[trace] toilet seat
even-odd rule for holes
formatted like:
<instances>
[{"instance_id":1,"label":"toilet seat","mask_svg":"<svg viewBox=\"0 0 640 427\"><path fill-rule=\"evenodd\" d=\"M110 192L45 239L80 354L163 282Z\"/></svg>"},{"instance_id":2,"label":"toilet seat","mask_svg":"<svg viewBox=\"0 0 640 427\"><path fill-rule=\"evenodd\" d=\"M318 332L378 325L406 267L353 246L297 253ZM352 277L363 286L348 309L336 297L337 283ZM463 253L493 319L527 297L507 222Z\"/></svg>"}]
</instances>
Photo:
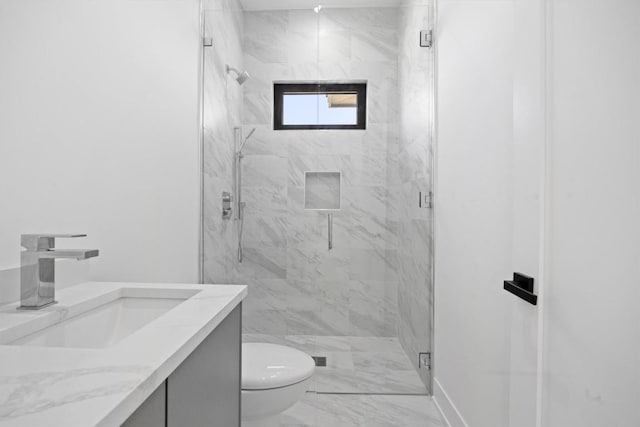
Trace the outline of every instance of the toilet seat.
<instances>
[{"instance_id":1,"label":"toilet seat","mask_svg":"<svg viewBox=\"0 0 640 427\"><path fill-rule=\"evenodd\" d=\"M290 386L310 378L313 374L315 367L313 359L305 353L296 349L280 345L265 343L243 343L242 348L242 375L241 386L242 390L266 390Z\"/></svg>"}]
</instances>

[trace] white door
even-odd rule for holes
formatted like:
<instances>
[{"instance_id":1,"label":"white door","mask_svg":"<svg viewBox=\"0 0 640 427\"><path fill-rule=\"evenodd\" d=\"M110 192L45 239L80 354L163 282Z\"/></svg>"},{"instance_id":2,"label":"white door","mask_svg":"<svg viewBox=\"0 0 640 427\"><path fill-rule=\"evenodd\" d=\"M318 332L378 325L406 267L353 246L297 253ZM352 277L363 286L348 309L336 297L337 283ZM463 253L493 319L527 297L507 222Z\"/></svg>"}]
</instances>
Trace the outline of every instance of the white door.
<instances>
[{"instance_id":1,"label":"white door","mask_svg":"<svg viewBox=\"0 0 640 427\"><path fill-rule=\"evenodd\" d=\"M509 427L534 427L537 422L537 414L540 360L539 338L542 300L540 296L544 275L544 243L545 143L545 33L543 0L514 0L514 26L513 137L511 168L512 186L512 211L506 215L512 220L511 246L513 271L534 277L534 292L538 297L536 306L505 291L506 305L505 314L509 330L508 341L509 361L509 423Z\"/></svg>"},{"instance_id":2,"label":"white door","mask_svg":"<svg viewBox=\"0 0 640 427\"><path fill-rule=\"evenodd\" d=\"M544 175L544 34L542 0L472 1L440 0L438 4L437 43L437 140L435 280L435 346L434 395L449 420L456 426L465 424L471 427L535 427L538 411L538 332L540 305L532 305L503 289L503 282L517 272L534 277L536 294L543 274L541 263Z\"/></svg>"}]
</instances>

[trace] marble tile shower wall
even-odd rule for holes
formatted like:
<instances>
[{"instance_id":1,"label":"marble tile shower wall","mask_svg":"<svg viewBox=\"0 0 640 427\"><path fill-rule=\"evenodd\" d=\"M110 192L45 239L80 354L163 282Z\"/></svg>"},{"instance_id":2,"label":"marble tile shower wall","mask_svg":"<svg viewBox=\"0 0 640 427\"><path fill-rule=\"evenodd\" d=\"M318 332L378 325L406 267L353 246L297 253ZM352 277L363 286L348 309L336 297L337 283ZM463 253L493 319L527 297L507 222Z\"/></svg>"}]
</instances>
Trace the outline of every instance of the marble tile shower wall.
<instances>
[{"instance_id":1,"label":"marble tile shower wall","mask_svg":"<svg viewBox=\"0 0 640 427\"><path fill-rule=\"evenodd\" d=\"M236 83L234 79L226 74L225 64L242 68L242 27L243 23L242 10L238 0L207 0L204 4L205 36L215 39L213 46L204 48L205 71L204 76L204 193L204 277L205 283L237 283L236 240L236 228L233 220L222 220L221 216L222 206L221 195L223 191L233 191L234 126L241 126L241 115L243 99L241 86Z\"/></svg>"},{"instance_id":2,"label":"marble tile shower wall","mask_svg":"<svg viewBox=\"0 0 640 427\"><path fill-rule=\"evenodd\" d=\"M256 127L256 132L245 148L243 197L246 202L244 244L245 261L238 267L239 279L251 287L244 308L244 332L281 335L288 334L375 336L397 336L397 268L394 224L387 217L388 181L387 157L398 152L397 52L398 38L398 10L394 8L365 8L361 9L324 9L319 15L307 10L244 12L244 66L253 76L244 86L243 124L245 129ZM272 129L273 81L310 80L368 80L368 122L366 130L276 131ZM327 214L304 210L304 171L342 171L342 209L334 215L334 250L327 249Z\"/></svg>"},{"instance_id":3,"label":"marble tile shower wall","mask_svg":"<svg viewBox=\"0 0 640 427\"><path fill-rule=\"evenodd\" d=\"M432 261L431 245L433 236L431 210L418 208L417 199L418 191L427 192L432 188L431 173L433 154L432 145L431 110L433 67L432 50L417 46L416 38L420 30L431 28L429 21L431 6L428 2L419 1L411 3L400 9L400 30L398 51L399 61L399 118L400 126L398 152L389 157L391 172L389 206L389 221L397 232L398 246L398 333L401 344L417 369L418 352L431 351L431 323ZM423 369L420 373L424 382L428 386L427 374Z\"/></svg>"}]
</instances>

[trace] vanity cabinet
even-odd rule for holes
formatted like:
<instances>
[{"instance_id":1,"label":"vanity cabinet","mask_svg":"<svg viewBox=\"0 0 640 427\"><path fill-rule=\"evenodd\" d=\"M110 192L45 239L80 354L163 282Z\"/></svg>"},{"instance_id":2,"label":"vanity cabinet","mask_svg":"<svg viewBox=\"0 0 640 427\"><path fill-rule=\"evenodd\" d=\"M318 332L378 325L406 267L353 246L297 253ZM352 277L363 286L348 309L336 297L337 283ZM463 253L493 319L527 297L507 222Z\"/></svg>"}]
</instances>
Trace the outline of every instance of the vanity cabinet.
<instances>
[{"instance_id":1,"label":"vanity cabinet","mask_svg":"<svg viewBox=\"0 0 640 427\"><path fill-rule=\"evenodd\" d=\"M240 426L241 370L241 318L242 308L240 303L218 326L174 371L130 417L122 427L226 427Z\"/></svg>"},{"instance_id":2,"label":"vanity cabinet","mask_svg":"<svg viewBox=\"0 0 640 427\"><path fill-rule=\"evenodd\" d=\"M165 410L166 406L166 381L164 381L143 403L128 419L121 427L164 427L166 424Z\"/></svg>"}]
</instances>

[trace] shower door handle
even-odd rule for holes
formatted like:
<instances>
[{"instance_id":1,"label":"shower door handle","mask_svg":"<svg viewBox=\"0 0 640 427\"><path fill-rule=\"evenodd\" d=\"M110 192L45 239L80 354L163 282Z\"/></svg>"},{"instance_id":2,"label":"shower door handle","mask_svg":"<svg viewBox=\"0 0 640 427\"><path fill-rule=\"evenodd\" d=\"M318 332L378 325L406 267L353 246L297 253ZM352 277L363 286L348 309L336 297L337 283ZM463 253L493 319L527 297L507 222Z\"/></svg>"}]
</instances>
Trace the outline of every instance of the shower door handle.
<instances>
[{"instance_id":1,"label":"shower door handle","mask_svg":"<svg viewBox=\"0 0 640 427\"><path fill-rule=\"evenodd\" d=\"M333 243L333 234L332 230L333 226L333 214L329 212L328 217L328 249L332 251Z\"/></svg>"}]
</instances>

